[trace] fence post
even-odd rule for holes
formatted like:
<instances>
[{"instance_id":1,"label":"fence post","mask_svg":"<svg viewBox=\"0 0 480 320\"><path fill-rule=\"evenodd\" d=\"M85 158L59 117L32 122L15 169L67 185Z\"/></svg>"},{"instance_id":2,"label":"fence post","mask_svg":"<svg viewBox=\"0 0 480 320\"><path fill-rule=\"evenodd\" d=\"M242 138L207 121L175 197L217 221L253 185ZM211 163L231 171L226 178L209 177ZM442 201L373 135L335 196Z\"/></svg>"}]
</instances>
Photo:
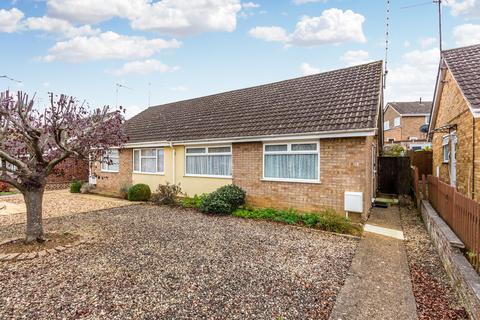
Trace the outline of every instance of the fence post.
<instances>
[{"instance_id":1,"label":"fence post","mask_svg":"<svg viewBox=\"0 0 480 320\"><path fill-rule=\"evenodd\" d=\"M422 199L424 200L428 199L427 192L427 185L426 185L427 183L425 174L423 174L422 177Z\"/></svg>"}]
</instances>

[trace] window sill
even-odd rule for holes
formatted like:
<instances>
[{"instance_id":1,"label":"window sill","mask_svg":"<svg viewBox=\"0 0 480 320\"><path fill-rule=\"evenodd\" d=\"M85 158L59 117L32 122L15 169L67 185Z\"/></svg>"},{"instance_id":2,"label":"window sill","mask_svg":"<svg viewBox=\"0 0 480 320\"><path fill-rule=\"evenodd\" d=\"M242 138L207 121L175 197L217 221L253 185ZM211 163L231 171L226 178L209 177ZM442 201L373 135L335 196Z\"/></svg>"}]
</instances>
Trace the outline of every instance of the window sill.
<instances>
[{"instance_id":1,"label":"window sill","mask_svg":"<svg viewBox=\"0 0 480 320\"><path fill-rule=\"evenodd\" d=\"M151 175L165 176L163 175L165 175L164 172L155 173L145 172L139 172L133 171L133 174Z\"/></svg>"},{"instance_id":2,"label":"window sill","mask_svg":"<svg viewBox=\"0 0 480 320\"><path fill-rule=\"evenodd\" d=\"M293 179L280 179L266 178L262 178L261 181L270 182L282 182L293 183L297 183L316 184L321 184L321 181L307 180L303 180L297 179L299 180Z\"/></svg>"},{"instance_id":3,"label":"window sill","mask_svg":"<svg viewBox=\"0 0 480 320\"><path fill-rule=\"evenodd\" d=\"M224 176L206 175L201 175L185 174L184 177L197 178L209 178L226 179L233 179L233 177L231 176Z\"/></svg>"},{"instance_id":4,"label":"window sill","mask_svg":"<svg viewBox=\"0 0 480 320\"><path fill-rule=\"evenodd\" d=\"M100 170L101 173L119 173L119 171L105 170Z\"/></svg>"}]
</instances>

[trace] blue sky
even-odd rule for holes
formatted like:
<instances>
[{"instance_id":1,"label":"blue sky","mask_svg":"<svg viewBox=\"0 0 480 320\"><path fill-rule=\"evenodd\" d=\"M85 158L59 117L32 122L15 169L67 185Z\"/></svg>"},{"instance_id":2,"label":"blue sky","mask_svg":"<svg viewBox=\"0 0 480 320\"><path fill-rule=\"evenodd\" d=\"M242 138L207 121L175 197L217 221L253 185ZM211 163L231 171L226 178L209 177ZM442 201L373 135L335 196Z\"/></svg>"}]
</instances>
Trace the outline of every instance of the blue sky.
<instances>
[{"instance_id":1,"label":"blue sky","mask_svg":"<svg viewBox=\"0 0 480 320\"><path fill-rule=\"evenodd\" d=\"M0 78L1 88L36 93L40 104L45 103L48 91L70 94L95 106L116 105L116 82L133 89L119 88L118 103L126 107L130 117L147 107L149 87L152 105L287 79L317 72L321 72L384 58L386 0L256 0L164 0L160 1L142 0L2 0L0 6L0 39L4 46L0 74L21 80L20 84ZM389 70L386 94L388 100L432 99L438 59L438 36L436 6L427 0L391 0ZM448 0L444 6L444 48L480 43L480 0ZM402 7L417 4L423 5L403 9Z\"/></svg>"}]
</instances>

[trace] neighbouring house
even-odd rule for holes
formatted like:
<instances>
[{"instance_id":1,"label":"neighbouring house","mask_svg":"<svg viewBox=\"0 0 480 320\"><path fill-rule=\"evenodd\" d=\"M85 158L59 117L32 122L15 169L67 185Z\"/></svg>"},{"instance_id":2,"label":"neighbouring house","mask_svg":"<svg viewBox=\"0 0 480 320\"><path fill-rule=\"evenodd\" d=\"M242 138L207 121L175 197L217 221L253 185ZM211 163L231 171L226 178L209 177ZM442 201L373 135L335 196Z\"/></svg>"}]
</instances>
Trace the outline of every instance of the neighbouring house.
<instances>
[{"instance_id":1,"label":"neighbouring house","mask_svg":"<svg viewBox=\"0 0 480 320\"><path fill-rule=\"evenodd\" d=\"M246 191L248 204L256 207L295 208L304 212L332 208L343 214L347 211L368 214L376 188L376 162L378 151L382 146L382 86L383 74L382 61L367 64L198 98L151 107L125 122L129 141L121 150L112 149L109 154L110 161L95 165L97 189L117 193L122 185L145 183L154 191L158 185L167 183L180 184L183 191L189 196L211 192L224 185L235 183Z\"/></svg>"},{"instance_id":2,"label":"neighbouring house","mask_svg":"<svg viewBox=\"0 0 480 320\"><path fill-rule=\"evenodd\" d=\"M435 92L431 122L429 132L433 147L433 173L442 180L456 187L458 191L480 202L480 124L479 120L480 114L480 45L475 45L443 51L439 68L439 72Z\"/></svg>"},{"instance_id":3,"label":"neighbouring house","mask_svg":"<svg viewBox=\"0 0 480 320\"><path fill-rule=\"evenodd\" d=\"M427 130L429 121L432 102L424 102L420 100L416 102L391 102L386 105L384 112L384 122L383 126L384 132L384 144L387 146L393 144L399 144L408 150L421 150L426 147L430 147L431 143L427 139Z\"/></svg>"}]
</instances>

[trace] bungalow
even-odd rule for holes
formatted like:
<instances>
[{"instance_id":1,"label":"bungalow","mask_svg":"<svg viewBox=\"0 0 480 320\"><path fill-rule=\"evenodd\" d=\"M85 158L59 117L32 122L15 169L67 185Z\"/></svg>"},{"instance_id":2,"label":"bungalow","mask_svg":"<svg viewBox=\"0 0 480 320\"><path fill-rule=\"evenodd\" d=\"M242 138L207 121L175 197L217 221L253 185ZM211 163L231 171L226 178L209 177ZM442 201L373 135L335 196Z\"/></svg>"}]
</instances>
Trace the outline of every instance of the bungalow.
<instances>
[{"instance_id":1,"label":"bungalow","mask_svg":"<svg viewBox=\"0 0 480 320\"><path fill-rule=\"evenodd\" d=\"M460 192L480 202L480 64L480 44L443 51L441 59L438 78L436 86L429 134L433 147L433 172L442 180L457 188Z\"/></svg>"},{"instance_id":2,"label":"bungalow","mask_svg":"<svg viewBox=\"0 0 480 320\"><path fill-rule=\"evenodd\" d=\"M97 189L116 193L123 184L145 183L155 190L160 183L180 184L183 191L189 196L211 192L224 185L233 183L247 191L247 203L256 207L295 208L304 211L332 208L343 214L346 210L367 215L376 189L376 157L381 147L382 99L382 61L358 66L173 103L148 108L128 121L126 125L129 142L120 150L111 149L110 155L115 161L96 165Z\"/></svg>"},{"instance_id":3,"label":"bungalow","mask_svg":"<svg viewBox=\"0 0 480 320\"><path fill-rule=\"evenodd\" d=\"M388 103L384 111L384 142L386 145L391 144L399 144L408 150L420 150L432 144L427 141L427 130L429 121L432 102L425 102L421 101L403 102L392 102Z\"/></svg>"}]
</instances>

